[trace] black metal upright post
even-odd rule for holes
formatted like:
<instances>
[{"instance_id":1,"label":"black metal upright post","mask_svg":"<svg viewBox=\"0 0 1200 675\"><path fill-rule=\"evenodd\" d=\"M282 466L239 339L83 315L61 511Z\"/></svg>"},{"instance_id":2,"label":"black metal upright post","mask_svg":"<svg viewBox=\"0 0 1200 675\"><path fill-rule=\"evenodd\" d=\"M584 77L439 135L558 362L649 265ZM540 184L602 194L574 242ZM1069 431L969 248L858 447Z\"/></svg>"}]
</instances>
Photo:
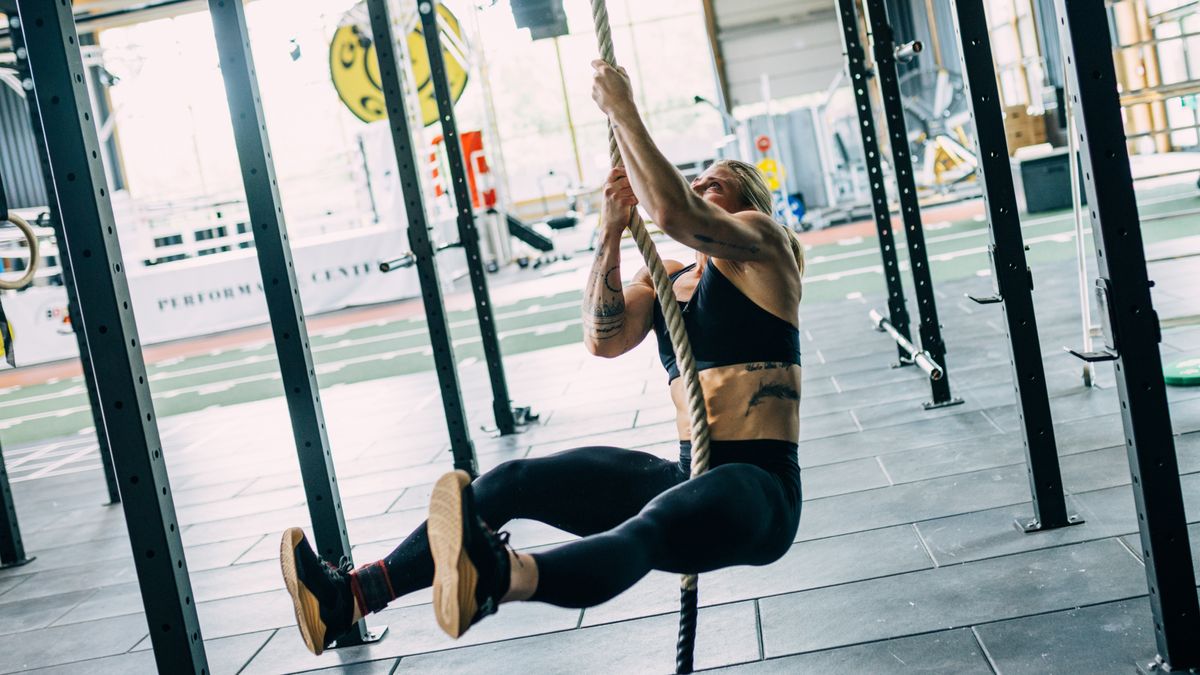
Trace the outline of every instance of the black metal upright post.
<instances>
[{"instance_id":1,"label":"black metal upright post","mask_svg":"<svg viewBox=\"0 0 1200 675\"><path fill-rule=\"evenodd\" d=\"M49 190L55 191L65 224L59 244L70 253L63 261L74 266L74 277L88 280L78 288L79 305L97 378L99 399L121 489L125 517L147 623L159 671L204 673L208 667L148 383L96 133L70 3L39 0L19 0L17 4L38 108L43 124L52 174Z\"/></svg>"},{"instance_id":2,"label":"black metal upright post","mask_svg":"<svg viewBox=\"0 0 1200 675\"><path fill-rule=\"evenodd\" d=\"M242 0L208 0L248 208L263 285L313 531L319 554L328 562L351 558L351 551L322 408L319 389L286 228L258 86ZM359 644L380 638L368 631L365 622L360 622L345 635L338 638L338 647Z\"/></svg>"},{"instance_id":3,"label":"black metal upright post","mask_svg":"<svg viewBox=\"0 0 1200 675\"><path fill-rule=\"evenodd\" d=\"M942 368L943 376L930 379L933 400L924 404L927 409L959 404L963 401L952 395L945 356L946 352L936 308L936 302L926 248L898 79L896 47L884 0L864 0L877 75L881 91L885 122L888 130L901 215L905 228L905 235L920 321L919 330L921 349Z\"/></svg>"},{"instance_id":4,"label":"black metal upright post","mask_svg":"<svg viewBox=\"0 0 1200 675\"><path fill-rule=\"evenodd\" d=\"M473 477L479 475L474 445L469 433L456 366L456 362L436 264L436 252L430 239L428 223L401 78L401 73L387 0L367 0L374 45L379 64L380 81L385 100L401 186L404 193L409 242L417 270L450 439L455 468L466 471Z\"/></svg>"},{"instance_id":5,"label":"black metal upright post","mask_svg":"<svg viewBox=\"0 0 1200 675\"><path fill-rule=\"evenodd\" d=\"M516 432L516 421L503 367L497 328L495 322L479 245L479 239L450 89L445 67L438 24L437 0L418 0L418 7L424 40L427 52L451 178L451 190L456 208L459 236L465 252L480 328L481 339L493 393L493 411L500 434L511 434Z\"/></svg>"},{"instance_id":6,"label":"black metal upright post","mask_svg":"<svg viewBox=\"0 0 1200 675\"><path fill-rule=\"evenodd\" d=\"M1113 360L1124 427L1159 660L1171 670L1200 669L1200 609L1160 352L1161 331L1153 306L1139 218L1124 131L1105 3L1098 0L1055 0L1060 36L1067 62L1066 75L1073 98L1089 210L1095 241L1099 275L1096 291L1104 333L1104 349L1098 353L1080 354L1089 360Z\"/></svg>"},{"instance_id":7,"label":"black metal upright post","mask_svg":"<svg viewBox=\"0 0 1200 675\"><path fill-rule=\"evenodd\" d=\"M21 535L14 502L3 456L3 449L0 445L0 569L21 566L32 562L35 558L26 556Z\"/></svg>"},{"instance_id":8,"label":"black metal upright post","mask_svg":"<svg viewBox=\"0 0 1200 675\"><path fill-rule=\"evenodd\" d=\"M984 203L988 215L991 259L996 293L988 298L970 298L981 304L1001 303L1006 321L1014 386L1019 404L1018 415L1022 422L1034 517L1019 524L1026 533L1081 523L1081 519L1067 512L1032 295L1032 274L1027 265L1006 140L983 0L958 0L952 3L966 93L974 122L979 174L984 183Z\"/></svg>"},{"instance_id":9,"label":"black metal upright post","mask_svg":"<svg viewBox=\"0 0 1200 675\"><path fill-rule=\"evenodd\" d=\"M60 267L67 298L68 315L76 340L85 387L87 394L110 505L121 502L119 487L112 461L110 447L104 428L103 410L99 403L95 373L90 360L86 331L82 329L82 323L78 306L78 299L71 266L64 262ZM33 134L47 190L50 220L57 241L63 241L61 214L54 191L50 189L51 176L41 119L36 108L34 96L28 94L26 98L29 109ZM24 82L27 78L31 85L22 30L10 30L16 59L17 76ZM8 0L2 5L15 8L15 0ZM60 259L66 260L67 254L65 250L59 253Z\"/></svg>"},{"instance_id":10,"label":"black metal upright post","mask_svg":"<svg viewBox=\"0 0 1200 675\"><path fill-rule=\"evenodd\" d=\"M870 75L865 63L865 54L859 34L859 24L855 0L839 0L839 17L850 84L854 95L872 199L872 204L888 297L889 321L906 339L911 340L910 323L897 256L886 187L884 180L868 83ZM897 345L899 363L903 364L911 357L905 349Z\"/></svg>"}]
</instances>

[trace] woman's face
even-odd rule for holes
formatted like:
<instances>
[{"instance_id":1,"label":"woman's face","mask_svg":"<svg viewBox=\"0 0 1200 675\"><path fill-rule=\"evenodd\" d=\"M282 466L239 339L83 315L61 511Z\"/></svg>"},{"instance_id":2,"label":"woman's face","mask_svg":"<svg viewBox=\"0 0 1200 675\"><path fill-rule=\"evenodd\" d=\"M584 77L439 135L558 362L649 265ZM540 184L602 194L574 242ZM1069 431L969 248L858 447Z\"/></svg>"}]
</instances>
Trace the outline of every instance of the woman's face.
<instances>
[{"instance_id":1,"label":"woman's face","mask_svg":"<svg viewBox=\"0 0 1200 675\"><path fill-rule=\"evenodd\" d=\"M691 187L696 194L706 201L732 213L746 209L741 200L736 177L731 170L723 166L714 165L692 181Z\"/></svg>"}]
</instances>

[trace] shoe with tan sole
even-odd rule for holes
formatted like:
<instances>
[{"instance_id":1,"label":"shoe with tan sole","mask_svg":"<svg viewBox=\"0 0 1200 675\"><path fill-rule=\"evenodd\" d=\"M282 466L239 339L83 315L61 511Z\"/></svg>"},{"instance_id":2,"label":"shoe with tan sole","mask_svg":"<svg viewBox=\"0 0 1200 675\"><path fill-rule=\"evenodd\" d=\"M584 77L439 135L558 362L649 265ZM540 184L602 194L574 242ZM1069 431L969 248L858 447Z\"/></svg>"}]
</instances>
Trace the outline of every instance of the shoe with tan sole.
<instances>
[{"instance_id":1,"label":"shoe with tan sole","mask_svg":"<svg viewBox=\"0 0 1200 675\"><path fill-rule=\"evenodd\" d=\"M469 475L461 470L444 474L437 482L431 496L428 524L429 543L435 566L435 572L432 589L434 610L439 625L451 637L458 638L474 623L495 612L510 584L510 561L507 547L508 533L493 534L476 513Z\"/></svg>"},{"instance_id":2,"label":"shoe with tan sole","mask_svg":"<svg viewBox=\"0 0 1200 675\"><path fill-rule=\"evenodd\" d=\"M347 560L337 567L322 560L311 548L302 529L290 528L283 533L280 554L281 569L287 589L293 600L298 627L308 649L318 656L354 625L356 610L350 579L351 566Z\"/></svg>"}]
</instances>

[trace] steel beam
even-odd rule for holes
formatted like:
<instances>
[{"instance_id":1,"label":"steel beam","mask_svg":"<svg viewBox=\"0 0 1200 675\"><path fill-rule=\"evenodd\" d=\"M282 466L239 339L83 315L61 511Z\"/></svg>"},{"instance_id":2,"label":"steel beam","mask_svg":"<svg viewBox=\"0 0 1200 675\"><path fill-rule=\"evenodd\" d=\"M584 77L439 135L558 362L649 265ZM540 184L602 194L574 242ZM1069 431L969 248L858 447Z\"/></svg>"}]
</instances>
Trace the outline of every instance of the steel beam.
<instances>
[{"instance_id":1,"label":"steel beam","mask_svg":"<svg viewBox=\"0 0 1200 675\"><path fill-rule=\"evenodd\" d=\"M98 399L96 376L90 360L86 331L82 330L82 322L78 306L78 294L73 277L71 265L63 263L60 267L67 298L68 315L76 341L87 394L110 505L121 502L119 487L111 456L110 446L104 429L103 412ZM45 184L49 186L52 182L41 119L37 111L34 96L27 94L26 99L29 109L32 129ZM12 34L18 78L31 84L22 31L14 30ZM62 224L60 210L53 190L47 189L50 220L57 241L63 241ZM65 260L68 252L62 250L59 257Z\"/></svg>"},{"instance_id":2,"label":"steel beam","mask_svg":"<svg viewBox=\"0 0 1200 675\"><path fill-rule=\"evenodd\" d=\"M208 668L169 483L103 167L70 5L66 1L18 0L19 22L24 34L37 105L43 125L52 177L50 189L55 192L65 225L59 245L69 252L62 262L72 265L74 277L88 280L77 288L83 324L75 328L87 331L92 364L96 370L99 401L119 480L126 522L149 632L159 672L206 672Z\"/></svg>"},{"instance_id":3,"label":"steel beam","mask_svg":"<svg viewBox=\"0 0 1200 675\"><path fill-rule=\"evenodd\" d=\"M3 448L0 446L0 569L21 566L33 561L36 557L27 557L24 548L14 503L3 456Z\"/></svg>"},{"instance_id":4,"label":"steel beam","mask_svg":"<svg viewBox=\"0 0 1200 675\"><path fill-rule=\"evenodd\" d=\"M1019 404L1018 415L1022 423L1027 467L1034 513L1033 519L1018 523L1026 533L1082 523L1081 519L1067 511L1032 296L1032 274L1027 264L1004 127L983 0L958 0L952 4L965 88L975 128L976 155L979 159L978 173L984 184L983 196L989 224L990 256L996 293L991 298L971 298L983 304L999 303L1003 309L1007 330L1014 386Z\"/></svg>"},{"instance_id":5,"label":"steel beam","mask_svg":"<svg viewBox=\"0 0 1200 675\"><path fill-rule=\"evenodd\" d=\"M457 211L456 217L460 240L464 249L480 327L481 340L493 393L493 409L496 425L502 435L515 433L517 423L509 394L501 356L498 332L495 322L479 245L479 235L475 223L474 212L443 54L437 17L437 0L418 0L418 11L427 52L450 173L451 184L450 188Z\"/></svg>"},{"instance_id":6,"label":"steel beam","mask_svg":"<svg viewBox=\"0 0 1200 675\"><path fill-rule=\"evenodd\" d=\"M443 406L450 438L455 468L466 471L473 477L478 476L478 465L464 407L451 337L436 264L436 250L431 240L417 160L408 118L400 65L387 0L367 0L374 45L379 64L379 72L398 169L398 175L404 195L411 257L417 269Z\"/></svg>"},{"instance_id":7,"label":"steel beam","mask_svg":"<svg viewBox=\"0 0 1200 675\"><path fill-rule=\"evenodd\" d=\"M316 546L320 557L334 563L352 557L320 398L320 394L285 223L259 91L242 0L208 0L224 83L263 286ZM379 639L361 621L337 640L340 647Z\"/></svg>"},{"instance_id":8,"label":"steel beam","mask_svg":"<svg viewBox=\"0 0 1200 675\"><path fill-rule=\"evenodd\" d=\"M925 242L898 79L896 47L884 0L864 0L867 16L877 77L881 91L885 123L888 129L901 216L903 221L920 322L919 326L920 346L944 371L944 377L931 381L932 401L923 404L928 409L960 404L963 400L952 396L945 345L942 339Z\"/></svg>"},{"instance_id":9,"label":"steel beam","mask_svg":"<svg viewBox=\"0 0 1200 675\"><path fill-rule=\"evenodd\" d=\"M868 83L871 75L865 64L865 54L859 34L860 29L855 0L838 0L838 13L849 80L854 96L872 197L872 205L888 295L889 324L907 340L911 341L910 323L897 256L886 187L884 180ZM898 364L908 364L910 354L897 342Z\"/></svg>"},{"instance_id":10,"label":"steel beam","mask_svg":"<svg viewBox=\"0 0 1200 675\"><path fill-rule=\"evenodd\" d=\"M1096 288L1104 334L1102 354L1084 356L1113 360L1140 533L1140 545L1146 571L1159 661L1168 670L1200 669L1200 610L1160 351L1161 333L1157 314L1153 309L1142 235L1122 119L1117 80L1111 51L1107 9L1101 0L1055 0L1056 18L1067 65L1065 72L1073 98L1090 220L1093 227L1099 275Z\"/></svg>"}]
</instances>

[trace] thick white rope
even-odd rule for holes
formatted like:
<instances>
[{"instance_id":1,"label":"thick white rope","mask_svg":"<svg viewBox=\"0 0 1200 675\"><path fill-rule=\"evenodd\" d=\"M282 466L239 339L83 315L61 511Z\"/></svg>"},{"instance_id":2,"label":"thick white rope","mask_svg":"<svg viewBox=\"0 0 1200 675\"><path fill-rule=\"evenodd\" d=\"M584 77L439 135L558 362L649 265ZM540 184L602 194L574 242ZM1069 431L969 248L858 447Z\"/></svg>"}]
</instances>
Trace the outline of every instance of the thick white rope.
<instances>
[{"instance_id":1,"label":"thick white rope","mask_svg":"<svg viewBox=\"0 0 1200 675\"><path fill-rule=\"evenodd\" d=\"M693 478L707 471L709 464L710 433L706 406L694 359L686 331L683 316L675 297L673 285L644 224L635 206L631 211L628 227L647 265L668 329L680 376L684 379L691 424L691 474ZM592 8L601 58L611 66L616 67L614 51L605 0L592 0ZM609 129L610 157L613 167L622 165L622 159L611 125ZM681 585L685 589L696 589L697 575L684 575Z\"/></svg>"}]
</instances>

